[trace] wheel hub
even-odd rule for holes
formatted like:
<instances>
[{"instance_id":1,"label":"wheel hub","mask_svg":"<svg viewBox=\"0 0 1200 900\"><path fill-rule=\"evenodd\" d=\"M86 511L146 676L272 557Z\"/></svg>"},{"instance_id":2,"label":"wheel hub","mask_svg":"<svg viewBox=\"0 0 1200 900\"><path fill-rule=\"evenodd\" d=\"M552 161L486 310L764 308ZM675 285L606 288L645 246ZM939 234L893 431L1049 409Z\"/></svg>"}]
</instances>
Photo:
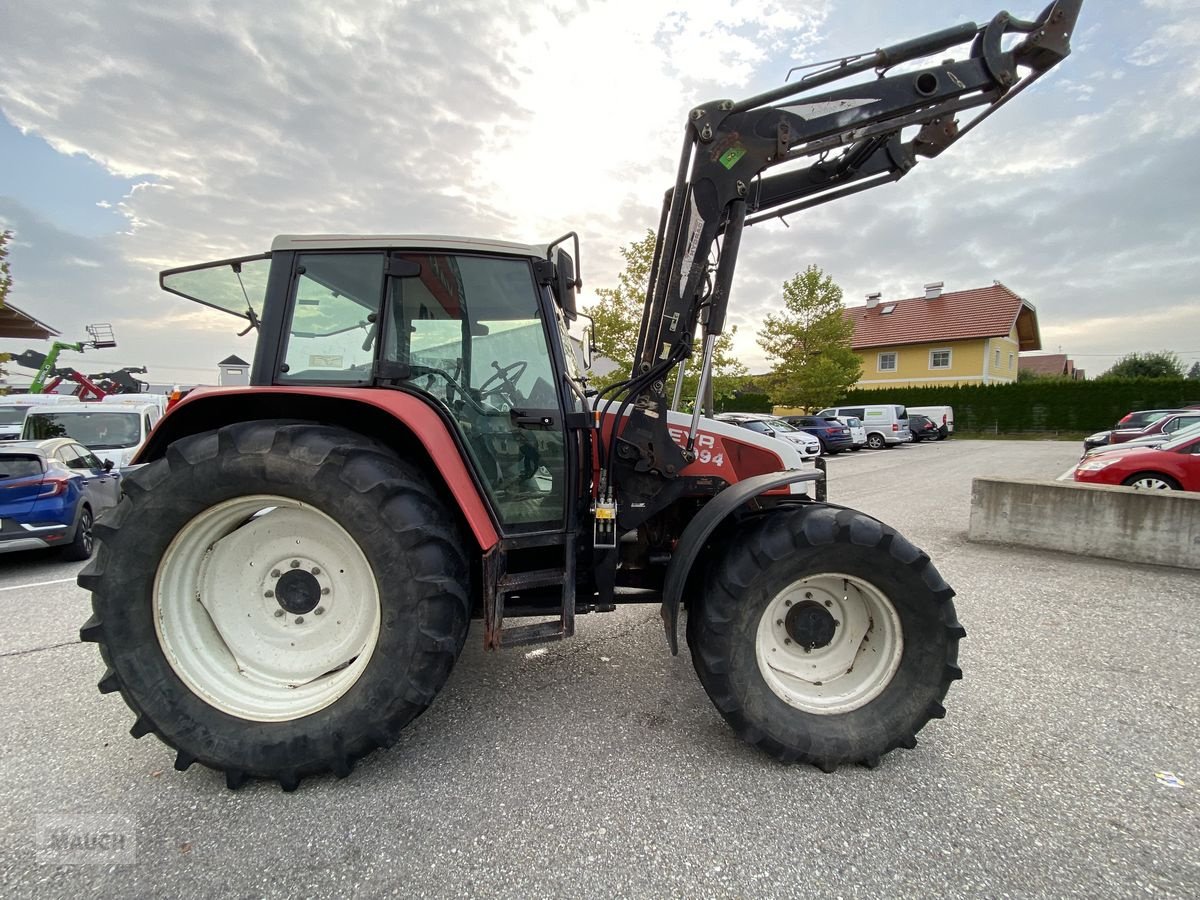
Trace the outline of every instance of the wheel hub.
<instances>
[{"instance_id":1,"label":"wheel hub","mask_svg":"<svg viewBox=\"0 0 1200 900\"><path fill-rule=\"evenodd\" d=\"M182 528L163 555L155 586L156 630L169 663L195 694L224 712L255 721L288 721L308 715L332 703L353 685L367 665L378 638L381 621L379 595L372 568L355 540L334 520L314 507L276 495L250 495L222 502L201 513Z\"/></svg>"},{"instance_id":2,"label":"wheel hub","mask_svg":"<svg viewBox=\"0 0 1200 900\"><path fill-rule=\"evenodd\" d=\"M834 638L838 623L830 613L822 604L811 601L807 601L791 606L785 620L785 629L790 639L807 651L811 651L829 645Z\"/></svg>"},{"instance_id":3,"label":"wheel hub","mask_svg":"<svg viewBox=\"0 0 1200 900\"><path fill-rule=\"evenodd\" d=\"M806 712L822 715L843 713L862 707L884 691L898 668L903 650L903 637L895 607L886 595L865 578L830 571L804 576L783 589L766 605L756 630L755 645L759 670L770 689L783 701Z\"/></svg>"},{"instance_id":4,"label":"wheel hub","mask_svg":"<svg viewBox=\"0 0 1200 900\"><path fill-rule=\"evenodd\" d=\"M290 569L279 578L274 589L275 598L280 607L288 613L295 615L306 615L319 605L322 588L320 583L311 572L300 569Z\"/></svg>"}]
</instances>

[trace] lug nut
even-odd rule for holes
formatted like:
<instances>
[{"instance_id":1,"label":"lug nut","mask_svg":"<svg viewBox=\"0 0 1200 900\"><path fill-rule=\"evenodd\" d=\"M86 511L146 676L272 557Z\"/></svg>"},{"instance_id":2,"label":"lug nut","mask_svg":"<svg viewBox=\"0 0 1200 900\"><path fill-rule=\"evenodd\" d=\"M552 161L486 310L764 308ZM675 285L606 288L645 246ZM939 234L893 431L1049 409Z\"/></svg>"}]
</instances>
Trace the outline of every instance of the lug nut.
<instances>
[{"instance_id":1,"label":"lug nut","mask_svg":"<svg viewBox=\"0 0 1200 900\"><path fill-rule=\"evenodd\" d=\"M320 574L321 572L320 568L318 567L313 567L311 570L311 574L315 576Z\"/></svg>"},{"instance_id":2,"label":"lug nut","mask_svg":"<svg viewBox=\"0 0 1200 900\"><path fill-rule=\"evenodd\" d=\"M330 592L330 588L326 587L325 587L321 589L321 595L328 595Z\"/></svg>"},{"instance_id":3,"label":"lug nut","mask_svg":"<svg viewBox=\"0 0 1200 900\"><path fill-rule=\"evenodd\" d=\"M282 609L278 609L274 612L274 616L278 618L278 617L282 617L284 615L284 611Z\"/></svg>"},{"instance_id":4,"label":"lug nut","mask_svg":"<svg viewBox=\"0 0 1200 900\"><path fill-rule=\"evenodd\" d=\"M314 610L314 614L318 616L322 615L324 612L324 607L319 606Z\"/></svg>"},{"instance_id":5,"label":"lug nut","mask_svg":"<svg viewBox=\"0 0 1200 900\"><path fill-rule=\"evenodd\" d=\"M785 623L783 619L779 619L776 623L777 626L781 626Z\"/></svg>"},{"instance_id":6,"label":"lug nut","mask_svg":"<svg viewBox=\"0 0 1200 900\"><path fill-rule=\"evenodd\" d=\"M301 564L299 560L291 560L290 567L293 568L298 568Z\"/></svg>"},{"instance_id":7,"label":"lug nut","mask_svg":"<svg viewBox=\"0 0 1200 900\"><path fill-rule=\"evenodd\" d=\"M263 593L266 598L270 598L274 597L274 593L272 590L268 590Z\"/></svg>"},{"instance_id":8,"label":"lug nut","mask_svg":"<svg viewBox=\"0 0 1200 900\"><path fill-rule=\"evenodd\" d=\"M785 605L786 607L790 607L793 603L789 600L785 600Z\"/></svg>"},{"instance_id":9,"label":"lug nut","mask_svg":"<svg viewBox=\"0 0 1200 900\"><path fill-rule=\"evenodd\" d=\"M304 621L304 617L302 616L298 616L295 620L295 624L299 625L303 623Z\"/></svg>"},{"instance_id":10,"label":"lug nut","mask_svg":"<svg viewBox=\"0 0 1200 900\"><path fill-rule=\"evenodd\" d=\"M271 573L271 577L276 578L280 578L281 572L277 569L273 569Z\"/></svg>"},{"instance_id":11,"label":"lug nut","mask_svg":"<svg viewBox=\"0 0 1200 900\"><path fill-rule=\"evenodd\" d=\"M828 600L826 600L824 604L827 608L831 607L832 605L832 601Z\"/></svg>"}]
</instances>

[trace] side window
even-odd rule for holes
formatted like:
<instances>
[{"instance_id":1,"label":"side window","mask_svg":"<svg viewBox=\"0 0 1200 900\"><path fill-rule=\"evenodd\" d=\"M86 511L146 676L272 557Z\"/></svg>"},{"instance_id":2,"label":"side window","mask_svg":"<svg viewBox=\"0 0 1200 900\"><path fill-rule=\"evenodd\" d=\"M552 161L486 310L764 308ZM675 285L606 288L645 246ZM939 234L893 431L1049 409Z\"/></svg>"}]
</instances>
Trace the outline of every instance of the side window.
<instances>
[{"instance_id":1,"label":"side window","mask_svg":"<svg viewBox=\"0 0 1200 900\"><path fill-rule=\"evenodd\" d=\"M865 418L865 412L864 408L847 408L841 411L848 415L850 415L858 418L861 420Z\"/></svg>"},{"instance_id":2,"label":"side window","mask_svg":"<svg viewBox=\"0 0 1200 900\"><path fill-rule=\"evenodd\" d=\"M56 456L63 464L72 469L83 469L90 468L87 462L86 457L91 455L86 449L77 444L70 444L57 451Z\"/></svg>"},{"instance_id":3,"label":"side window","mask_svg":"<svg viewBox=\"0 0 1200 900\"><path fill-rule=\"evenodd\" d=\"M292 381L317 380L324 381L366 382L370 380L378 327L377 318L382 296L384 277L384 255L380 253L300 254L293 309L281 380Z\"/></svg>"},{"instance_id":4,"label":"side window","mask_svg":"<svg viewBox=\"0 0 1200 900\"><path fill-rule=\"evenodd\" d=\"M99 469L103 468L103 464L95 455L85 448L81 447L77 447L78 455L77 460L81 468L95 469Z\"/></svg>"}]
</instances>

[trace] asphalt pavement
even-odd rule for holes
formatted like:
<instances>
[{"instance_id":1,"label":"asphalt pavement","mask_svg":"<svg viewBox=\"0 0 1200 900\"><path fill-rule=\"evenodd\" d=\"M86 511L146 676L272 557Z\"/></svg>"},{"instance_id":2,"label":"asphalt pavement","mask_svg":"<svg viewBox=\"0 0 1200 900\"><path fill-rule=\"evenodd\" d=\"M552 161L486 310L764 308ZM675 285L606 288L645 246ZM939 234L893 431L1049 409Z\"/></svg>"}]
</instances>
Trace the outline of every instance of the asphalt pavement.
<instances>
[{"instance_id":1,"label":"asphalt pavement","mask_svg":"<svg viewBox=\"0 0 1200 900\"><path fill-rule=\"evenodd\" d=\"M670 657L655 607L581 617L578 636L564 644L485 655L477 626L445 692L390 751L374 752L346 779L310 778L292 795L267 782L229 792L222 777L203 768L174 772L172 752L152 738L131 739L132 715L116 695L101 696L94 686L103 669L94 645L77 643L89 598L73 584L78 567L38 553L0 557L0 676L6 688L0 699L0 894L6 897L146 896L667 897L1196 897L1200 892L1200 634L1197 573L966 542L971 479L979 474L1054 478L1079 455L1076 443L953 441L831 457L830 499L881 517L926 549L956 591L959 614L969 633L960 650L965 679L950 689L947 718L924 729L916 750L892 752L875 771L852 767L827 775L811 767L781 765L738 741L708 701L685 654Z\"/></svg>"}]
</instances>

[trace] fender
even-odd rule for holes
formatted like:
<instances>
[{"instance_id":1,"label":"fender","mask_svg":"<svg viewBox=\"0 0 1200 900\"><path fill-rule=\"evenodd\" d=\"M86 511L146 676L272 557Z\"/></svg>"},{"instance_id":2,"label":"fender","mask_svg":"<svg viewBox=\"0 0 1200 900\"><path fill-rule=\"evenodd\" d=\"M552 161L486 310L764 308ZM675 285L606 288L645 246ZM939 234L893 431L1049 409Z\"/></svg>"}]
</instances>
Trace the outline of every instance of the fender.
<instances>
[{"instance_id":1,"label":"fender","mask_svg":"<svg viewBox=\"0 0 1200 900\"><path fill-rule=\"evenodd\" d=\"M377 439L401 451L406 431L421 447L452 496L483 553L498 544L499 533L482 490L465 463L465 451L458 445L453 430L429 402L404 391L374 388L253 386L232 388L198 388L187 395L160 420L143 449L134 457L133 464L148 463L164 455L169 444L183 437L236 422L257 419L300 419L342 426Z\"/></svg>"},{"instance_id":2,"label":"fender","mask_svg":"<svg viewBox=\"0 0 1200 900\"><path fill-rule=\"evenodd\" d=\"M775 488L804 481L819 481L825 478L824 471L815 470L789 470L758 475L729 486L708 503L689 523L680 537L667 568L664 585L661 612L667 640L673 655L678 655L677 621L681 596L696 560L711 534L728 516L745 503Z\"/></svg>"}]
</instances>

